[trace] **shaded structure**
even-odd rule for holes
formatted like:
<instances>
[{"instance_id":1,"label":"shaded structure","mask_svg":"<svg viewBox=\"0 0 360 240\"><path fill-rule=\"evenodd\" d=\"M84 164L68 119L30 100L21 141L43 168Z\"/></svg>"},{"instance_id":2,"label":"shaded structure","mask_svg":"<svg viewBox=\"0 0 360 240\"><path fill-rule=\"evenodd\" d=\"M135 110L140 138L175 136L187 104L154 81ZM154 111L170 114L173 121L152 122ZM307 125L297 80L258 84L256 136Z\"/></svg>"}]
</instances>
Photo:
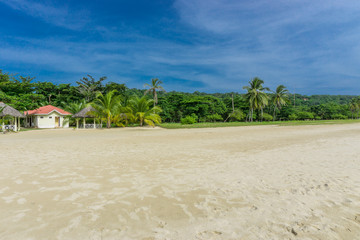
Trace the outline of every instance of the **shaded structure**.
<instances>
[{"instance_id":1,"label":"shaded structure","mask_svg":"<svg viewBox=\"0 0 360 240\"><path fill-rule=\"evenodd\" d=\"M0 116L2 119L2 130L10 130L19 131L20 129L20 118L23 118L24 116L24 115L14 108L2 102L0 102ZM9 116L13 118L13 124L8 125L4 125L4 118L7 116Z\"/></svg>"},{"instance_id":2,"label":"shaded structure","mask_svg":"<svg viewBox=\"0 0 360 240\"><path fill-rule=\"evenodd\" d=\"M76 127L78 130L79 126L79 119L83 118L83 122L80 128L97 128L96 121L96 117L93 113L97 112L95 108L91 106L88 106L72 116L72 117L76 119ZM93 120L93 124L86 124L86 118L92 118ZM103 124L99 124L101 125L97 127L99 127Z\"/></svg>"}]
</instances>

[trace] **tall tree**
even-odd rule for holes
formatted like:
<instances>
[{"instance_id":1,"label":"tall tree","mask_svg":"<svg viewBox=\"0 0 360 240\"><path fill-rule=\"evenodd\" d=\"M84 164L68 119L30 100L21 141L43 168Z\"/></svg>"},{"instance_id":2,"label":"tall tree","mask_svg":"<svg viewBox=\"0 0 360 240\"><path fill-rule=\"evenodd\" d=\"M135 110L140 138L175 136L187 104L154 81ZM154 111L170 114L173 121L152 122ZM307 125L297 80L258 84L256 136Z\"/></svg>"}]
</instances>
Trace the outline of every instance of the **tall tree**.
<instances>
[{"instance_id":1,"label":"tall tree","mask_svg":"<svg viewBox=\"0 0 360 240\"><path fill-rule=\"evenodd\" d=\"M87 102L92 101L95 97L97 92L103 92L103 87L102 82L108 78L104 76L99 79L100 80L95 80L91 75L87 75L87 77L84 77L75 83L79 84L78 85L78 90L85 98Z\"/></svg>"},{"instance_id":2,"label":"tall tree","mask_svg":"<svg viewBox=\"0 0 360 240\"><path fill-rule=\"evenodd\" d=\"M163 82L157 78L155 78L151 80L151 84L145 84L144 87L148 87L149 89L145 91L145 95L151 92L153 96L154 101L153 104L154 108L155 106L158 102L157 91L165 91L163 87L161 85Z\"/></svg>"},{"instance_id":3,"label":"tall tree","mask_svg":"<svg viewBox=\"0 0 360 240\"><path fill-rule=\"evenodd\" d=\"M247 90L247 94L246 92L245 97L249 105L250 111L249 116L251 123L253 120L253 114L254 110L261 110L261 118L262 116L264 107L268 105L269 98L265 91L270 91L270 89L266 87L263 87L264 81L257 77L256 77L249 81L249 86L245 86L242 88Z\"/></svg>"},{"instance_id":4,"label":"tall tree","mask_svg":"<svg viewBox=\"0 0 360 240\"><path fill-rule=\"evenodd\" d=\"M120 97L115 95L116 91L114 90L113 90L104 95L100 92L98 92L96 97L92 105L97 111L97 112L105 118L106 118L107 124L107 128L111 128L111 121L114 116L119 113L119 109L121 105Z\"/></svg>"},{"instance_id":5,"label":"tall tree","mask_svg":"<svg viewBox=\"0 0 360 240\"><path fill-rule=\"evenodd\" d=\"M274 106L273 120L275 121L276 119L276 110L279 109L279 110L285 105L289 102L289 95L288 97L289 92L284 85L279 85L276 89L273 96L272 95L271 101Z\"/></svg>"}]
</instances>

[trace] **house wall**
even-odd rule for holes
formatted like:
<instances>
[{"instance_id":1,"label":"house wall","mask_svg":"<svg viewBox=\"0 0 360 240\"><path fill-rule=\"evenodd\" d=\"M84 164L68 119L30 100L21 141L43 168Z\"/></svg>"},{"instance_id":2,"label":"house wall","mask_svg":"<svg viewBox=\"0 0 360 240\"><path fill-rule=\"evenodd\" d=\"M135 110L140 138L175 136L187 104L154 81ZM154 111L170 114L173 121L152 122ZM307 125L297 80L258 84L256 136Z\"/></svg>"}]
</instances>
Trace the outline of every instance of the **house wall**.
<instances>
[{"instance_id":1,"label":"house wall","mask_svg":"<svg viewBox=\"0 0 360 240\"><path fill-rule=\"evenodd\" d=\"M65 121L67 120L63 117L65 116L61 116L60 119L60 127L67 128L69 128L69 121Z\"/></svg>"},{"instance_id":2,"label":"house wall","mask_svg":"<svg viewBox=\"0 0 360 240\"><path fill-rule=\"evenodd\" d=\"M55 128L55 117L60 117L59 127L69 128L69 124L68 122L64 124L64 116L62 116L56 112L53 112L47 115L40 115L36 116L35 125L36 127L41 128Z\"/></svg>"}]
</instances>

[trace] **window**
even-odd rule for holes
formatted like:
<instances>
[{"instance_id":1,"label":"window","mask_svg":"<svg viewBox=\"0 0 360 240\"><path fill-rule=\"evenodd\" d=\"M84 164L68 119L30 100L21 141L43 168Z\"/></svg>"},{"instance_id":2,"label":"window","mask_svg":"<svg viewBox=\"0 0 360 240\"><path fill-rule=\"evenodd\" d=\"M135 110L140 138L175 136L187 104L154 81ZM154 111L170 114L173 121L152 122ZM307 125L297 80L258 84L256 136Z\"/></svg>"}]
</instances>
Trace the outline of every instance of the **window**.
<instances>
[{"instance_id":1,"label":"window","mask_svg":"<svg viewBox=\"0 0 360 240\"><path fill-rule=\"evenodd\" d=\"M52 119L52 116L50 116L49 119Z\"/></svg>"},{"instance_id":2,"label":"window","mask_svg":"<svg viewBox=\"0 0 360 240\"><path fill-rule=\"evenodd\" d=\"M45 117L41 116L40 118L43 119Z\"/></svg>"}]
</instances>

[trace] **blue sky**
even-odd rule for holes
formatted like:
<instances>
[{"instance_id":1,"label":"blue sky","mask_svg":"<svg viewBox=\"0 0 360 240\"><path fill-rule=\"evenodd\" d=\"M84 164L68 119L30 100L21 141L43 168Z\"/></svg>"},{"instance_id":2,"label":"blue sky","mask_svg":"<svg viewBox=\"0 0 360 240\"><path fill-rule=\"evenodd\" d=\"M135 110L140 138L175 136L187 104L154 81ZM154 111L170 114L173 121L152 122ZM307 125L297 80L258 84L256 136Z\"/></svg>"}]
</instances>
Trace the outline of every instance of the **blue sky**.
<instances>
[{"instance_id":1,"label":"blue sky","mask_svg":"<svg viewBox=\"0 0 360 240\"><path fill-rule=\"evenodd\" d=\"M128 0L98 1L69 1L0 0L0 69L6 72L33 76L40 81L50 81L56 83L72 83L89 74L97 78L107 76L108 80L125 84L129 87L141 88L154 77L163 80L165 89L191 92L195 91L216 92L243 91L242 86L246 85L251 78L257 76L265 81L265 85L273 89L280 84L286 85L290 91L305 94L345 94L360 95L360 1L350 0L337 1L331 0L256 0L171 0L133 1Z\"/></svg>"}]
</instances>

